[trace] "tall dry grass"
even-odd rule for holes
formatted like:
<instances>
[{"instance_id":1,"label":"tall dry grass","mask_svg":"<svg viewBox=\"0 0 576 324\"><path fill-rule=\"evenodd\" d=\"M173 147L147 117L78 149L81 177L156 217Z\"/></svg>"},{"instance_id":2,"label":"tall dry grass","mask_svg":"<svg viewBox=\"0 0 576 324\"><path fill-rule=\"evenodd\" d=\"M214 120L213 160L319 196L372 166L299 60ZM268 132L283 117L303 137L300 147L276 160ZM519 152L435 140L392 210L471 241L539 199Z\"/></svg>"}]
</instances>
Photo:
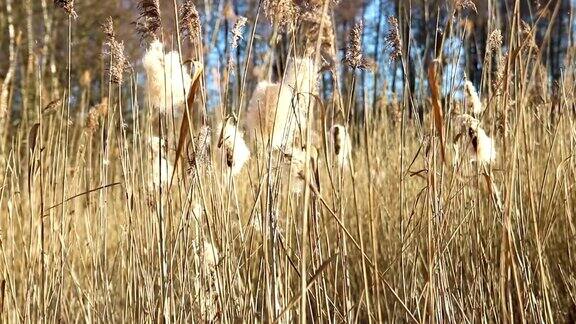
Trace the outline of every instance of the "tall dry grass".
<instances>
[{"instance_id":1,"label":"tall dry grass","mask_svg":"<svg viewBox=\"0 0 576 324\"><path fill-rule=\"evenodd\" d=\"M347 62L356 73L348 80L341 80L334 68L334 98L305 100L309 114L298 148L275 149L250 143L251 158L239 170L234 162L241 130L218 128L218 123L242 125L251 96L246 63L223 57L227 82L232 70L240 71L237 104L229 108L230 82L224 83L220 107L210 112L205 108L207 89L200 58L193 66L190 88L164 91L185 91L188 99L180 107L181 115L150 105L132 67L119 68L123 50L113 49L107 55L108 85L99 105L76 107L86 115L74 114L69 100L73 79L50 104L40 92L34 100L34 117L12 129L3 159L0 192L0 322L297 322L571 322L576 316L575 212L576 146L573 49L565 60L568 67L553 94L539 90L547 75L538 50L532 46L530 33L514 18L506 54L499 45L486 60L486 67L496 62L495 75L486 70L484 82L490 90L480 98L486 110L478 117L499 153L494 163L472 162L475 138L455 124L457 114L471 111L462 99L443 100L439 89L442 70L442 52L430 73L430 103L423 115L409 113L414 96L406 89L399 100L379 109L399 113L398 117L364 108L362 117L352 117L355 98L367 94L355 91L360 68L369 68L358 43L348 47ZM408 42L399 30L405 18L393 19L388 41L394 48L393 57L406 71ZM272 6L266 0L255 19L271 13L276 28L290 21L290 0ZM153 16L156 1L142 1L147 25L139 25L146 38L163 41ZM179 13L175 5L173 14L196 32L197 9L190 7ZM331 2L319 0L316 31L324 34ZM250 57L255 39L254 20L243 33ZM74 6L72 1L59 1L69 13L69 32L74 26ZM306 51L292 38L289 51L291 58ZM319 64L321 45L318 41L309 54ZM345 143L347 157L335 154L336 143ZM187 32L196 49L204 46L193 32ZM34 79L37 85L49 82L39 70ZM456 27L443 37L464 37ZM334 128L352 138L336 140ZM174 50L183 58L179 34ZM77 54L69 38L69 58ZM240 31L235 29L232 39L238 43ZM456 12L463 4L458 1L451 6ZM164 163L174 164L174 176ZM171 63L169 79L176 77Z\"/></svg>"}]
</instances>

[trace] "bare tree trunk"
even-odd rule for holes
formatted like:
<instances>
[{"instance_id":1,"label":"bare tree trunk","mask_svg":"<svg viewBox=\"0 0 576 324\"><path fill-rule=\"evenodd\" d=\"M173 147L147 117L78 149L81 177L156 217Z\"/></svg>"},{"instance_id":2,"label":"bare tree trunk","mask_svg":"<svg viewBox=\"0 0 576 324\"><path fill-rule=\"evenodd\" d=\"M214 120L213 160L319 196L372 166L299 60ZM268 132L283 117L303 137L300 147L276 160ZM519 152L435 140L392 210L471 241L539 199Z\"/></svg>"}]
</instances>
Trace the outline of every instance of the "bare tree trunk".
<instances>
[{"instance_id":1,"label":"bare tree trunk","mask_svg":"<svg viewBox=\"0 0 576 324\"><path fill-rule=\"evenodd\" d=\"M374 58L375 62L379 62L380 58L380 48L381 28L383 13L384 4L384 0L379 0L379 4L378 7L379 13L376 25L376 33ZM377 107L376 103L378 99L378 81L381 75L378 65L373 73L374 73L372 89L373 90L372 103L372 108L374 113L381 113L377 111ZM386 96L385 91L379 96Z\"/></svg>"},{"instance_id":2,"label":"bare tree trunk","mask_svg":"<svg viewBox=\"0 0 576 324\"><path fill-rule=\"evenodd\" d=\"M6 156L6 137L8 125L8 121L10 120L9 95L12 82L15 73L16 63L16 39L13 21L12 0L6 0L6 8L8 24L9 40L9 67L0 89L0 153L2 156ZM0 172L4 174L5 159L0 159Z\"/></svg>"},{"instance_id":3,"label":"bare tree trunk","mask_svg":"<svg viewBox=\"0 0 576 324\"><path fill-rule=\"evenodd\" d=\"M49 14L47 5L46 0L41 0L41 3L45 30L43 42L43 48L42 52L44 56L45 55L50 52L52 53L49 58L45 56L42 61L42 73L44 73L46 64L49 63L49 69L51 80L51 85L52 87L47 93L49 97L49 100L55 99L55 95L58 91L59 85L57 75L57 71L55 62L54 51L51 51L49 47L52 43L53 29L53 22L52 18Z\"/></svg>"},{"instance_id":4,"label":"bare tree trunk","mask_svg":"<svg viewBox=\"0 0 576 324\"><path fill-rule=\"evenodd\" d=\"M33 71L34 71L34 37L32 0L26 0L24 4L26 15L26 28L27 52L27 63L25 72L24 85L22 91L23 95L22 118L25 123L29 120L29 114L34 113L34 109L30 109L30 104L34 101L29 98L33 98L36 89Z\"/></svg>"}]
</instances>

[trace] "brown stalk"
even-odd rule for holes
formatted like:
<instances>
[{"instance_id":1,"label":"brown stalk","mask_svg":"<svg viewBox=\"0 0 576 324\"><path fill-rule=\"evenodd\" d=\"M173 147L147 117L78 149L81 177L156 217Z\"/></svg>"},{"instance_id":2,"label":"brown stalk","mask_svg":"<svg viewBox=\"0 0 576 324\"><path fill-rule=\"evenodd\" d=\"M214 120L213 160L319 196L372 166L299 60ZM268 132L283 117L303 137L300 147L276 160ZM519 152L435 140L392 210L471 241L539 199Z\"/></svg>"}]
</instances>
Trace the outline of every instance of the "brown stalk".
<instances>
[{"instance_id":1,"label":"brown stalk","mask_svg":"<svg viewBox=\"0 0 576 324\"><path fill-rule=\"evenodd\" d=\"M184 110L183 118L181 123L174 164L174 170L171 178L169 187L171 187L176 173L178 161L179 161L183 150L187 141L190 137L190 129L192 112L191 110L197 94L199 90L202 78L203 68L200 63L195 61L194 64L195 67L189 94L188 94L186 107ZM203 120L205 124L206 116L203 116Z\"/></svg>"},{"instance_id":2,"label":"brown stalk","mask_svg":"<svg viewBox=\"0 0 576 324\"><path fill-rule=\"evenodd\" d=\"M432 109L434 121L435 126L439 136L440 140L441 155L443 163L446 163L445 150L445 144L443 122L443 114L440 97L440 91L439 84L437 78L437 67L439 63L439 60L434 60L430 65L428 71L428 76L431 93Z\"/></svg>"}]
</instances>

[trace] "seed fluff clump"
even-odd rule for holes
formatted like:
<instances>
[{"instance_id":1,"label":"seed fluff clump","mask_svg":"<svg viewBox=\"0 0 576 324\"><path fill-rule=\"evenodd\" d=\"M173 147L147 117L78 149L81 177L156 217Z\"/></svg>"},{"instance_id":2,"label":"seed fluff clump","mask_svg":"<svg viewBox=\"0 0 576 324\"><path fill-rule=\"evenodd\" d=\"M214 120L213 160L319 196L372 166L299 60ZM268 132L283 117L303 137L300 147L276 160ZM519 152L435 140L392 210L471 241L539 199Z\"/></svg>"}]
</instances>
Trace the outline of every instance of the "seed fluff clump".
<instances>
[{"instance_id":1,"label":"seed fluff clump","mask_svg":"<svg viewBox=\"0 0 576 324\"><path fill-rule=\"evenodd\" d=\"M158 109L162 112L166 112L166 107L174 107L178 108L182 106L187 97L187 93L190 87L191 79L187 66L181 65L181 59L178 51L172 51L168 53L164 53L164 46L159 40L155 40L150 45L143 59L143 65L146 71L147 77L147 97L149 98L151 106Z\"/></svg>"},{"instance_id":2,"label":"seed fluff clump","mask_svg":"<svg viewBox=\"0 0 576 324\"><path fill-rule=\"evenodd\" d=\"M230 119L228 119L218 127L221 131L220 138L218 144L219 148L223 147L226 154L226 164L233 175L237 175L242 169L245 164L250 158L250 151L243 138L243 133L234 125L230 123Z\"/></svg>"},{"instance_id":3,"label":"seed fluff clump","mask_svg":"<svg viewBox=\"0 0 576 324\"><path fill-rule=\"evenodd\" d=\"M458 136L465 134L468 135L471 145L472 155L471 162L476 162L485 165L492 165L496 160L497 155L494 140L487 135L484 129L483 129L479 120L467 114L463 114L456 117L456 124L460 126L460 132Z\"/></svg>"},{"instance_id":4,"label":"seed fluff clump","mask_svg":"<svg viewBox=\"0 0 576 324\"><path fill-rule=\"evenodd\" d=\"M346 166L349 160L351 152L352 146L350 137L346 128L342 125L336 124L331 127L330 132L330 140L332 152L335 155L338 166L341 167Z\"/></svg>"}]
</instances>

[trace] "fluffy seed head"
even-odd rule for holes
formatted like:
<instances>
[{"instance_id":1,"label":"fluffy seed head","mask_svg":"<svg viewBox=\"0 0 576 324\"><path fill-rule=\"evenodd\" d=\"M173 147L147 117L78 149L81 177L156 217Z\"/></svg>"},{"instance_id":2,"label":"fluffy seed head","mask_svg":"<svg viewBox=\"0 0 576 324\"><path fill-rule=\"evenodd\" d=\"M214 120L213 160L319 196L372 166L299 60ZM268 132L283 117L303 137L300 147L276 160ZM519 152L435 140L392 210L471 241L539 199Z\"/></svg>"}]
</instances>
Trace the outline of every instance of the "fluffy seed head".
<instances>
[{"instance_id":1,"label":"fluffy seed head","mask_svg":"<svg viewBox=\"0 0 576 324\"><path fill-rule=\"evenodd\" d=\"M472 111L473 115L477 117L481 115L484 110L484 107L478 95L474 86L471 82L467 80L465 83L464 88L468 107L470 107Z\"/></svg>"},{"instance_id":2,"label":"fluffy seed head","mask_svg":"<svg viewBox=\"0 0 576 324\"><path fill-rule=\"evenodd\" d=\"M478 163L487 164L485 165L493 164L496 160L496 151L493 139L488 136L484 130L480 126L476 130L476 145L475 149L476 153L475 159ZM474 145L473 135L468 134L471 136L472 142Z\"/></svg>"},{"instance_id":3,"label":"fluffy seed head","mask_svg":"<svg viewBox=\"0 0 576 324\"><path fill-rule=\"evenodd\" d=\"M281 84L261 81L255 90L249 103L246 119L246 125L257 142L263 146L270 142L273 148L278 149L288 148L292 145L295 135L299 132L305 133L308 114L312 112L313 94L317 93L317 68L312 60L307 58L295 58L287 65L285 78Z\"/></svg>"},{"instance_id":4,"label":"fluffy seed head","mask_svg":"<svg viewBox=\"0 0 576 324\"><path fill-rule=\"evenodd\" d=\"M151 173L148 185L149 190L157 190L161 187L166 188L168 185L174 169L171 163L168 159L166 155L166 141L155 136L151 136L148 140L149 146L152 152L152 158Z\"/></svg>"},{"instance_id":5,"label":"fluffy seed head","mask_svg":"<svg viewBox=\"0 0 576 324\"><path fill-rule=\"evenodd\" d=\"M292 93L290 89L286 88L282 92L280 84L261 80L258 84L249 103L248 109L245 121L251 135L261 147L265 145L270 141L273 148L279 148L287 143L291 143L291 139L294 131L293 120L292 115L290 110L292 97Z\"/></svg>"},{"instance_id":6,"label":"fluffy seed head","mask_svg":"<svg viewBox=\"0 0 576 324\"><path fill-rule=\"evenodd\" d=\"M318 162L318 153L315 147L310 146L309 161L306 160L306 151L304 148L300 149L295 147L283 155L288 159L290 176L290 191L295 194L300 194L304 191L306 183L306 171L308 171L310 183L317 186L319 185L317 160Z\"/></svg>"},{"instance_id":7,"label":"fluffy seed head","mask_svg":"<svg viewBox=\"0 0 576 324\"><path fill-rule=\"evenodd\" d=\"M460 134L464 134L468 135L471 144L472 154L473 156L471 160L485 165L489 165L494 163L496 159L496 151L493 139L489 137L481 126L481 124L479 120L467 114L463 114L456 117L456 125L459 125L460 129Z\"/></svg>"},{"instance_id":8,"label":"fluffy seed head","mask_svg":"<svg viewBox=\"0 0 576 324\"><path fill-rule=\"evenodd\" d=\"M335 155L338 166L342 167L347 165L351 152L352 144L347 129L342 125L337 124L332 126L330 130L330 138L331 148L334 155Z\"/></svg>"},{"instance_id":9,"label":"fluffy seed head","mask_svg":"<svg viewBox=\"0 0 576 324\"><path fill-rule=\"evenodd\" d=\"M313 113L314 96L318 91L318 68L315 63L311 58L300 58L296 57L288 63L286 73L281 88L281 92L291 93L284 96L291 96L291 105L289 109L293 117L295 130L302 139L305 132L309 115Z\"/></svg>"},{"instance_id":10,"label":"fluffy seed head","mask_svg":"<svg viewBox=\"0 0 576 324\"><path fill-rule=\"evenodd\" d=\"M221 131L218 147L223 147L226 154L226 165L230 168L232 175L237 175L241 170L244 165L250 158L250 151L243 138L243 133L227 119L219 128Z\"/></svg>"},{"instance_id":11,"label":"fluffy seed head","mask_svg":"<svg viewBox=\"0 0 576 324\"><path fill-rule=\"evenodd\" d=\"M305 182L306 152L300 149L293 149L288 155L289 158L291 179L291 191L296 194L300 194L304 189Z\"/></svg>"},{"instance_id":12,"label":"fluffy seed head","mask_svg":"<svg viewBox=\"0 0 576 324\"><path fill-rule=\"evenodd\" d=\"M196 246L195 251L196 249L196 261L200 263L204 269L205 272L210 273L214 271L219 262L219 252L216 246L207 241L203 241L205 242L198 244L201 246Z\"/></svg>"},{"instance_id":13,"label":"fluffy seed head","mask_svg":"<svg viewBox=\"0 0 576 324\"><path fill-rule=\"evenodd\" d=\"M180 57L178 52L174 51L164 54L163 45L158 40L154 40L150 45L143 59L143 65L146 71L147 77L147 97L149 98L151 106L158 109L162 112L165 112L167 107L174 107L178 108L183 104L186 99L186 94L190 88L191 80L187 67L180 64Z\"/></svg>"}]
</instances>

